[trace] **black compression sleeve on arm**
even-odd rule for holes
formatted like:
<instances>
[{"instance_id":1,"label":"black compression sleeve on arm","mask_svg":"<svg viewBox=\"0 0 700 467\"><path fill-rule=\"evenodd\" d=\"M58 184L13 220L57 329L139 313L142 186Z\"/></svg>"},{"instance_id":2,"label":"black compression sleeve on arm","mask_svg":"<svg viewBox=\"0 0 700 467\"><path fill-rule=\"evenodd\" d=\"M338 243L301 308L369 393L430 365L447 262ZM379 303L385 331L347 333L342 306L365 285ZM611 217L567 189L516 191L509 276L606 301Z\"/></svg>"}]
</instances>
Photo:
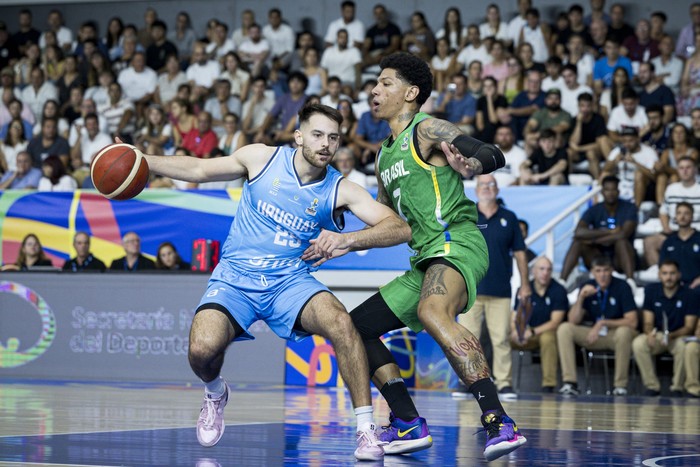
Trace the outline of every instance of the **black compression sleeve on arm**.
<instances>
[{"instance_id":1,"label":"black compression sleeve on arm","mask_svg":"<svg viewBox=\"0 0 700 467\"><path fill-rule=\"evenodd\" d=\"M487 174L505 166L505 157L501 151L492 144L484 143L472 137L462 134L455 138L452 143L460 152L465 158L473 157L481 162L483 169L482 174Z\"/></svg>"}]
</instances>

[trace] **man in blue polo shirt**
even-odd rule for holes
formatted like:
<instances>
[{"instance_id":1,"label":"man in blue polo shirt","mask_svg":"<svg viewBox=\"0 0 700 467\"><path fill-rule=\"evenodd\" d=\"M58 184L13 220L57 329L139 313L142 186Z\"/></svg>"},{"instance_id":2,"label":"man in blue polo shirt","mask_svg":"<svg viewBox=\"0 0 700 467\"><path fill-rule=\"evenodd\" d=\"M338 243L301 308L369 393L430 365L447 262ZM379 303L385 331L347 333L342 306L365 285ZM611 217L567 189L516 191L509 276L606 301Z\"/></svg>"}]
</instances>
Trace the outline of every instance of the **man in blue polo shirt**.
<instances>
[{"instance_id":1,"label":"man in blue polo shirt","mask_svg":"<svg viewBox=\"0 0 700 467\"><path fill-rule=\"evenodd\" d=\"M659 396L661 388L652 357L668 351L673 355L673 376L670 389L673 396L682 397L684 381L684 354L686 343L684 338L693 334L697 320L696 314L700 303L698 295L682 284L678 263L672 260L666 260L661 263L659 270L659 282L650 284L645 287L645 295L643 309L643 334L638 335L633 341L632 346L635 359L641 375L642 381L646 389L645 396Z\"/></svg>"},{"instance_id":2,"label":"man in blue polo shirt","mask_svg":"<svg viewBox=\"0 0 700 467\"><path fill-rule=\"evenodd\" d=\"M16 163L16 170L5 173L0 180L0 190L13 189L36 189L42 176L42 170L32 167L33 159L31 155L26 150L17 154Z\"/></svg>"},{"instance_id":3,"label":"man in blue polo shirt","mask_svg":"<svg viewBox=\"0 0 700 467\"><path fill-rule=\"evenodd\" d=\"M556 330L563 320L569 307L568 297L565 288L552 278L552 263L547 257L539 257L532 268L533 280L529 281L532 294L529 302L519 300L516 296L515 309L512 316L510 342L512 348L517 349L529 350L540 349L542 372L542 392L552 393L557 382L558 354L556 340Z\"/></svg>"},{"instance_id":4,"label":"man in blue polo shirt","mask_svg":"<svg viewBox=\"0 0 700 467\"><path fill-rule=\"evenodd\" d=\"M370 95L368 99L370 106L370 110L362 114L358 122L355 134L355 143L361 148L360 166L366 169L366 173L374 175L374 170L373 164L377 153L381 147L382 142L390 135L391 131L387 122L377 117L377 107L371 104L375 96Z\"/></svg>"},{"instance_id":5,"label":"man in blue polo shirt","mask_svg":"<svg viewBox=\"0 0 700 467\"><path fill-rule=\"evenodd\" d=\"M694 209L693 205L687 202L681 202L676 205L675 219L678 226L678 230L670 234L662 244L659 255L659 265L665 261L671 260L678 264L682 283L692 289L694 289L700 285L700 232L696 231L692 226L692 222L694 214Z\"/></svg>"},{"instance_id":6,"label":"man in blue polo shirt","mask_svg":"<svg viewBox=\"0 0 700 467\"><path fill-rule=\"evenodd\" d=\"M561 364L563 385L558 392L564 395L578 395L575 350L575 344L591 350L613 350L615 354L615 371L613 396L623 396L627 394L626 386L628 382L632 340L636 333L637 321L637 307L630 287L624 280L613 277L612 260L607 256L599 256L593 260L592 269L593 278L582 287L576 302L569 311L567 322L562 323L557 330L557 342Z\"/></svg>"},{"instance_id":7,"label":"man in blue polo shirt","mask_svg":"<svg viewBox=\"0 0 700 467\"><path fill-rule=\"evenodd\" d=\"M476 113L476 100L469 91L467 87L467 78L463 73L458 73L453 76L445 92L441 93L437 103L437 112L444 113L445 120L453 123L466 133L471 135L474 131L474 124Z\"/></svg>"},{"instance_id":8,"label":"man in blue polo shirt","mask_svg":"<svg viewBox=\"0 0 700 467\"><path fill-rule=\"evenodd\" d=\"M469 312L458 317L459 322L479 338L483 322L485 319L493 350L493 376L501 398L505 400L517 398L512 386L512 368L511 349L509 341L511 314L511 282L513 257L515 257L520 277L521 287L518 293L519 300L528 301L531 295L526 256L526 248L519 225L518 218L513 212L500 206L498 202L498 188L496 180L492 175L480 175L477 181L476 193L478 200L478 224L486 241L489 255L489 266L486 275L478 285L476 301Z\"/></svg>"},{"instance_id":9,"label":"man in blue polo shirt","mask_svg":"<svg viewBox=\"0 0 700 467\"><path fill-rule=\"evenodd\" d=\"M618 68L625 68L631 81L634 75L630 59L620 55L620 43L612 37L608 36L605 41L604 48L604 56L600 58L595 62L593 71L594 87L597 95L600 95L603 89L611 88L612 84L614 71Z\"/></svg>"},{"instance_id":10,"label":"man in blue polo shirt","mask_svg":"<svg viewBox=\"0 0 700 467\"><path fill-rule=\"evenodd\" d=\"M606 255L613 259L616 269L623 272L628 278L632 278L635 268L635 254L632 242L636 231L638 220L637 209L633 203L619 199L619 179L614 176L606 176L602 181L602 193L604 201L593 206L585 211L575 231L572 243L566 255L562 268L561 279L565 282L573 270L578 264L579 258L583 259L585 265L590 271L592 259L600 255Z\"/></svg>"}]
</instances>

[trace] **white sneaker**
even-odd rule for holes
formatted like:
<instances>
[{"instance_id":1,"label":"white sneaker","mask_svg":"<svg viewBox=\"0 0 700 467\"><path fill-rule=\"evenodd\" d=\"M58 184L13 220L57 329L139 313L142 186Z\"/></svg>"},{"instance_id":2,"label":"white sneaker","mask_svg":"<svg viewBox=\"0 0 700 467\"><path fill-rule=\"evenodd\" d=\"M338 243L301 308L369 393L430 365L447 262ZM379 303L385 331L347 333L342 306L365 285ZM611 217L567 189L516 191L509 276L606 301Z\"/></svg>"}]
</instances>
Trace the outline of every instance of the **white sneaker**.
<instances>
[{"instance_id":1,"label":"white sneaker","mask_svg":"<svg viewBox=\"0 0 700 467\"><path fill-rule=\"evenodd\" d=\"M357 447L354 453L356 460L377 461L384 459L384 451L380 444L376 432L376 426L373 424L369 424L357 432Z\"/></svg>"},{"instance_id":2,"label":"white sneaker","mask_svg":"<svg viewBox=\"0 0 700 467\"><path fill-rule=\"evenodd\" d=\"M199 443L205 447L211 447L218 443L224 433L225 427L223 412L228 400L229 392L228 384L224 383L225 387L225 391L223 395L218 398L214 398L209 395L205 395L199 417L197 423L197 438Z\"/></svg>"},{"instance_id":3,"label":"white sneaker","mask_svg":"<svg viewBox=\"0 0 700 467\"><path fill-rule=\"evenodd\" d=\"M626 388L620 387L616 387L612 392L613 395L616 396L627 396L628 392Z\"/></svg>"}]
</instances>

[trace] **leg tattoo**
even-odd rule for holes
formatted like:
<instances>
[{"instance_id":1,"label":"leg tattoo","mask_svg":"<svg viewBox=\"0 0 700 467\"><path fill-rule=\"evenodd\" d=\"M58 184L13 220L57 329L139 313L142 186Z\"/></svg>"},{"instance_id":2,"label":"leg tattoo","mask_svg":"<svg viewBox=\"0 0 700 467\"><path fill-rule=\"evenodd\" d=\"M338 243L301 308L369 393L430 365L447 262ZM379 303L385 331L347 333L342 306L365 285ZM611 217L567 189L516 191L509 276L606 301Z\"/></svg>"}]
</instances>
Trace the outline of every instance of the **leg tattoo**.
<instances>
[{"instance_id":1,"label":"leg tattoo","mask_svg":"<svg viewBox=\"0 0 700 467\"><path fill-rule=\"evenodd\" d=\"M458 338L449 348L445 349L445 354L448 360L462 381L468 386L481 379L490 378L490 371L480 344L476 337L469 333L458 336Z\"/></svg>"}]
</instances>

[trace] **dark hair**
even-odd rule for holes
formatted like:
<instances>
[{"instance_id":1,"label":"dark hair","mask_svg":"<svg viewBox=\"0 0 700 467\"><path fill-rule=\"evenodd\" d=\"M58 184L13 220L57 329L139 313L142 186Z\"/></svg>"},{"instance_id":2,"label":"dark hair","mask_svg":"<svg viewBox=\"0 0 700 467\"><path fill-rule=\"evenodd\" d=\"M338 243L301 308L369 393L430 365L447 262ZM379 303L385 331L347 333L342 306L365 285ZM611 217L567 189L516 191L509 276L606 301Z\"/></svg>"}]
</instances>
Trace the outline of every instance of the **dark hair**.
<instances>
[{"instance_id":1,"label":"dark hair","mask_svg":"<svg viewBox=\"0 0 700 467\"><path fill-rule=\"evenodd\" d=\"M638 99L638 95L636 91L630 86L629 86L624 89L623 90L621 96L622 99Z\"/></svg>"},{"instance_id":2,"label":"dark hair","mask_svg":"<svg viewBox=\"0 0 700 467\"><path fill-rule=\"evenodd\" d=\"M339 111L331 107L320 104L310 104L304 106L299 112L299 123L300 125L309 120L314 114L321 114L334 121L340 126L342 124L343 118Z\"/></svg>"},{"instance_id":3,"label":"dark hair","mask_svg":"<svg viewBox=\"0 0 700 467\"><path fill-rule=\"evenodd\" d=\"M593 96L591 93L585 92L581 94L580 94L577 99L578 102L584 101L593 103Z\"/></svg>"},{"instance_id":4,"label":"dark hair","mask_svg":"<svg viewBox=\"0 0 700 467\"><path fill-rule=\"evenodd\" d=\"M653 18L654 17L659 17L665 24L667 21L667 16L664 12L660 11L656 11L649 15Z\"/></svg>"},{"instance_id":5,"label":"dark hair","mask_svg":"<svg viewBox=\"0 0 700 467\"><path fill-rule=\"evenodd\" d=\"M657 104L652 104L646 108L646 114L648 115L655 112L659 113L663 116L663 109L661 105Z\"/></svg>"},{"instance_id":6,"label":"dark hair","mask_svg":"<svg viewBox=\"0 0 700 467\"><path fill-rule=\"evenodd\" d=\"M643 65L648 66L650 71L650 72L654 73L656 68L654 64L653 63L649 61L650 62L642 62L640 63L640 67Z\"/></svg>"},{"instance_id":7,"label":"dark hair","mask_svg":"<svg viewBox=\"0 0 700 467\"><path fill-rule=\"evenodd\" d=\"M341 3L341 8L344 8L349 6L355 8L355 2L350 0L346 0Z\"/></svg>"},{"instance_id":8,"label":"dark hair","mask_svg":"<svg viewBox=\"0 0 700 467\"><path fill-rule=\"evenodd\" d=\"M181 261L180 255L178 253L176 248L173 243L167 241L160 244L157 251L156 260L156 269L169 269L163 263L160 258L160 254L161 250L165 247L169 247L173 250L175 257L175 263L176 269Z\"/></svg>"},{"instance_id":9,"label":"dark hair","mask_svg":"<svg viewBox=\"0 0 700 467\"><path fill-rule=\"evenodd\" d=\"M287 79L287 84L288 84L294 79L301 81L303 84L304 90L307 88L308 84L308 77L303 73L299 71L295 71L291 73L290 74Z\"/></svg>"},{"instance_id":10,"label":"dark hair","mask_svg":"<svg viewBox=\"0 0 700 467\"><path fill-rule=\"evenodd\" d=\"M540 17L540 14L538 9L537 8L533 8L531 7L526 10L525 16L532 15L538 18Z\"/></svg>"},{"instance_id":11,"label":"dark hair","mask_svg":"<svg viewBox=\"0 0 700 467\"><path fill-rule=\"evenodd\" d=\"M14 146L21 142L26 141L27 139L24 128L24 124L22 118L13 118L7 126L8 129L3 143L10 143L11 136L11 132L9 130L13 123L18 122L21 129L21 132L19 141L11 141L11 144Z\"/></svg>"},{"instance_id":12,"label":"dark hair","mask_svg":"<svg viewBox=\"0 0 700 467\"><path fill-rule=\"evenodd\" d=\"M42 162L42 166L47 165L52 168L52 173L49 179L52 185L56 185L60 180L66 173L65 168L59 157L55 155L50 155Z\"/></svg>"},{"instance_id":13,"label":"dark hair","mask_svg":"<svg viewBox=\"0 0 700 467\"><path fill-rule=\"evenodd\" d=\"M601 255L594 258L591 263L591 270L595 267L607 267L612 268L613 266L612 260L609 256L605 255Z\"/></svg>"},{"instance_id":14,"label":"dark hair","mask_svg":"<svg viewBox=\"0 0 700 467\"><path fill-rule=\"evenodd\" d=\"M557 65L561 67L563 66L563 62L561 58L555 55L552 55L547 59L546 64L550 64Z\"/></svg>"},{"instance_id":15,"label":"dark hair","mask_svg":"<svg viewBox=\"0 0 700 467\"><path fill-rule=\"evenodd\" d=\"M529 231L529 224L526 220L521 218L522 219L518 219L519 224L520 224L524 225L525 229Z\"/></svg>"},{"instance_id":16,"label":"dark hair","mask_svg":"<svg viewBox=\"0 0 700 467\"><path fill-rule=\"evenodd\" d=\"M329 84L332 82L342 83L339 77L334 75L327 78L327 84Z\"/></svg>"},{"instance_id":17,"label":"dark hair","mask_svg":"<svg viewBox=\"0 0 700 467\"><path fill-rule=\"evenodd\" d=\"M603 186L607 183L613 183L617 186L618 186L620 181L619 178L613 175L609 175L605 177L604 177L601 182L601 186Z\"/></svg>"},{"instance_id":18,"label":"dark hair","mask_svg":"<svg viewBox=\"0 0 700 467\"><path fill-rule=\"evenodd\" d=\"M552 130L548 128L541 131L539 136L539 140L548 139L553 139L556 137L556 133Z\"/></svg>"},{"instance_id":19,"label":"dark hair","mask_svg":"<svg viewBox=\"0 0 700 467\"><path fill-rule=\"evenodd\" d=\"M449 46L449 41L450 31L448 25L447 17L449 13L453 11L457 14L457 27L456 34L457 44L461 44L463 24L462 22L460 10L456 7L451 7L446 10L444 20L443 28L445 32L445 37L448 41L448 48Z\"/></svg>"},{"instance_id":20,"label":"dark hair","mask_svg":"<svg viewBox=\"0 0 700 467\"><path fill-rule=\"evenodd\" d=\"M681 123L675 123L671 129L671 135L675 129L675 128L679 126L683 128L685 135L685 141L686 145L690 145L690 134L691 136L690 130L686 126ZM669 142L668 145L670 148L674 148L673 138L669 138ZM679 158L677 162L681 162L679 161L686 158L693 160L694 163L697 164L693 159L688 156L684 156Z\"/></svg>"},{"instance_id":21,"label":"dark hair","mask_svg":"<svg viewBox=\"0 0 700 467\"><path fill-rule=\"evenodd\" d=\"M427 100L431 93L433 88L433 76L427 63L414 55L404 52L397 52L386 57L381 60L380 67L382 70L388 68L395 70L398 78L404 82L418 87L419 91L416 102L420 108Z\"/></svg>"},{"instance_id":22,"label":"dark hair","mask_svg":"<svg viewBox=\"0 0 700 467\"><path fill-rule=\"evenodd\" d=\"M581 14L583 14L584 11L581 5L579 4L572 4L569 9L568 12L568 13L577 12Z\"/></svg>"},{"instance_id":23,"label":"dark hair","mask_svg":"<svg viewBox=\"0 0 700 467\"><path fill-rule=\"evenodd\" d=\"M578 75L578 70L576 65L569 63L563 66L562 71L568 71L567 70L572 72L576 75Z\"/></svg>"},{"instance_id":24,"label":"dark hair","mask_svg":"<svg viewBox=\"0 0 700 467\"><path fill-rule=\"evenodd\" d=\"M671 259L666 259L659 263L659 269L664 266L672 266L676 268L679 272L680 268L679 265L675 260ZM689 206L691 209L692 212L692 206L688 203L683 202L683 204ZM680 202L679 205L681 204Z\"/></svg>"},{"instance_id":25,"label":"dark hair","mask_svg":"<svg viewBox=\"0 0 700 467\"><path fill-rule=\"evenodd\" d=\"M676 212L678 208L682 206L686 207L692 212L690 213L694 213L694 206L690 203L686 201L682 201L676 204Z\"/></svg>"},{"instance_id":26,"label":"dark hair","mask_svg":"<svg viewBox=\"0 0 700 467\"><path fill-rule=\"evenodd\" d=\"M268 11L268 15L275 13L279 15L280 16L282 16L281 10L280 9L275 7L276 8L272 8Z\"/></svg>"},{"instance_id":27,"label":"dark hair","mask_svg":"<svg viewBox=\"0 0 700 467\"><path fill-rule=\"evenodd\" d=\"M162 28L163 30L167 32L167 26L165 22L159 19L157 19L151 24L151 28L158 27Z\"/></svg>"},{"instance_id":28,"label":"dark hair","mask_svg":"<svg viewBox=\"0 0 700 467\"><path fill-rule=\"evenodd\" d=\"M14 264L21 268L26 267L26 260L27 258L24 252L24 247L26 243L29 238L34 238L39 246L39 251L38 256L39 260L48 260L48 258L39 239L35 233L29 233L23 238L16 262Z\"/></svg>"}]
</instances>

